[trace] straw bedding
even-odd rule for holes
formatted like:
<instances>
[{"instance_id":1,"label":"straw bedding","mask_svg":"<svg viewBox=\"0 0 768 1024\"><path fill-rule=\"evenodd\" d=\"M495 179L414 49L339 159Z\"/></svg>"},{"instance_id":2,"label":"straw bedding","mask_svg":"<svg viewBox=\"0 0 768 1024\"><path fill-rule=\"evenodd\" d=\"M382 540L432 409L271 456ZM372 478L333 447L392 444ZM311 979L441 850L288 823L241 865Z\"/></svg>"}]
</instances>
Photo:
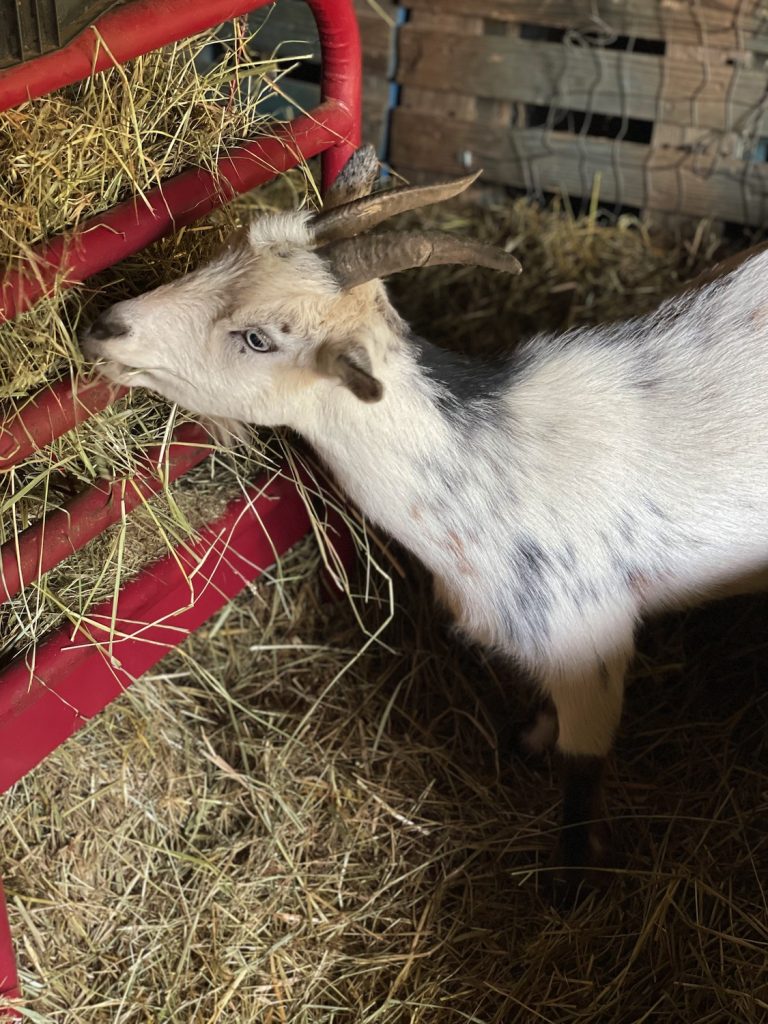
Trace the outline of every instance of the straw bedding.
<instances>
[{"instance_id":1,"label":"straw bedding","mask_svg":"<svg viewBox=\"0 0 768 1024\"><path fill-rule=\"evenodd\" d=\"M318 606L315 546L307 541L281 565L280 578L258 584L26 779L4 801L5 873L27 995L44 1020L73 1022L398 1022L522 1022L762 1022L766 1013L766 701L766 601L744 602L656 626L645 634L607 792L624 861L606 892L563 915L548 903L548 859L557 824L557 782L550 762L528 763L499 743L504 724L524 716L523 692L509 687L503 671L451 643L417 572L396 588L396 617L378 645L356 660L361 630L346 606ZM387 617L386 593L365 616L371 629Z\"/></svg>"},{"instance_id":2,"label":"straw bedding","mask_svg":"<svg viewBox=\"0 0 768 1024\"><path fill-rule=\"evenodd\" d=\"M6 883L30 1020L62 1023L297 1024L510 1024L514 1022L759 1022L768 1017L768 836L766 598L737 601L655 623L644 631L607 791L623 862L607 888L566 914L550 906L548 857L557 827L558 787L551 762L522 760L504 737L527 714L529 697L505 668L457 645L431 601L423 573L384 541L370 542L361 579L337 605L319 601L317 543L308 539L2 799L1 871ZM613 318L646 308L713 258L716 241L704 230L676 246L660 244L631 219L612 224L518 201L481 209L458 204L429 214L429 223L503 243L521 255L527 273L511 282L468 269L440 268L393 281L399 307L434 338L486 352L532 330ZM47 617L3 624L17 650L61 615L75 618L83 611L75 576L89 577L124 535L124 574L164 548L160 522L172 540L209 517L256 466L224 453L171 492L58 570L42 594ZM59 445L77 484L108 467L123 469L167 428L167 408L140 394ZM161 279L217 227L204 227L114 272L130 291L146 275ZM41 474L23 514L33 518L43 508L47 456L42 455L14 486ZM69 306L59 303L61 357L71 358ZM44 345L26 365L35 380L50 369ZM7 360L6 387L20 390ZM103 580L109 594L117 568Z\"/></svg>"}]
</instances>

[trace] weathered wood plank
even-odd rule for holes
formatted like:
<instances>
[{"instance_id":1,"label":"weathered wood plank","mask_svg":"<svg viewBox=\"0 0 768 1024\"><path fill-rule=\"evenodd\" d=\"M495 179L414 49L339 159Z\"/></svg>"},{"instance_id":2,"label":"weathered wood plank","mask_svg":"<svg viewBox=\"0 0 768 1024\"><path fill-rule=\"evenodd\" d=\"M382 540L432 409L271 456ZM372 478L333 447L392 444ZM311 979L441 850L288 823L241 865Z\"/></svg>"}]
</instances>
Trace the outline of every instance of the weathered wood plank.
<instances>
[{"instance_id":1,"label":"weathered wood plank","mask_svg":"<svg viewBox=\"0 0 768 1024\"><path fill-rule=\"evenodd\" d=\"M490 98L616 114L625 111L638 118L653 119L662 78L662 63L657 56L589 48L575 48L556 43L537 42L500 36L477 37L445 33L425 32L407 23L400 33L398 80L403 85L434 88L451 80L456 68L461 68L461 91Z\"/></svg>"},{"instance_id":2,"label":"weathered wood plank","mask_svg":"<svg viewBox=\"0 0 768 1024\"><path fill-rule=\"evenodd\" d=\"M764 0L684 0L471 0L472 16L571 29L604 32L655 40L672 39L684 43L725 48L745 48L764 52L768 51L768 20L765 15ZM458 14L466 13L468 0L408 0L408 8Z\"/></svg>"},{"instance_id":3,"label":"weathered wood plank","mask_svg":"<svg viewBox=\"0 0 768 1024\"><path fill-rule=\"evenodd\" d=\"M424 30L417 24L406 24L400 33L398 80L403 85L429 89L455 79L455 68L461 68L461 91L477 96L614 115L704 127L723 131L749 124L750 130L768 134L765 73L730 65L719 51L678 54L678 58L584 46L580 47L501 36L481 36Z\"/></svg>"},{"instance_id":4,"label":"weathered wood plank","mask_svg":"<svg viewBox=\"0 0 768 1024\"><path fill-rule=\"evenodd\" d=\"M432 113L438 110L443 117L465 121L482 120L476 97L452 91L419 88L407 86L400 90L399 103L401 107L425 111Z\"/></svg>"},{"instance_id":5,"label":"weathered wood plank","mask_svg":"<svg viewBox=\"0 0 768 1024\"><path fill-rule=\"evenodd\" d=\"M407 24L425 31L431 31L466 34L480 36L484 31L485 19L481 17L476 17L471 14L471 2L464 4L464 12L460 15L447 13L441 8L437 10L418 10L412 11Z\"/></svg>"},{"instance_id":6,"label":"weathered wood plank","mask_svg":"<svg viewBox=\"0 0 768 1024\"><path fill-rule=\"evenodd\" d=\"M590 194L596 172L601 174L600 196L605 201L641 207L645 204L645 164L648 157L648 146L535 129L516 130L475 122L464 122L399 107L393 112L390 159L395 168L424 168L436 173L457 174L484 168L484 180L524 188L532 192L562 191L570 195L583 196Z\"/></svg>"},{"instance_id":7,"label":"weathered wood plank","mask_svg":"<svg viewBox=\"0 0 768 1024\"><path fill-rule=\"evenodd\" d=\"M681 153L659 148L650 148L647 165L647 209L661 212L680 213L697 217L712 217L744 224L764 224L768 213L768 164L750 162L706 152Z\"/></svg>"},{"instance_id":8,"label":"weathered wood plank","mask_svg":"<svg viewBox=\"0 0 768 1024\"><path fill-rule=\"evenodd\" d=\"M437 173L457 174L483 167L486 180L542 192L562 191L573 196L587 196L591 192L596 174L600 174L600 200L695 217L714 217L741 223L761 223L768 217L768 163L751 163L717 155L705 157L637 144L535 129L504 129L485 124L456 121L432 114L401 108L394 112L391 140L391 161L395 169L419 168Z\"/></svg>"},{"instance_id":9,"label":"weathered wood plank","mask_svg":"<svg viewBox=\"0 0 768 1024\"><path fill-rule=\"evenodd\" d=\"M712 128L721 131L736 131L764 134L768 133L767 79L765 70L750 70L726 51L668 43L662 64L663 72L657 117L659 121L690 127Z\"/></svg>"}]
</instances>

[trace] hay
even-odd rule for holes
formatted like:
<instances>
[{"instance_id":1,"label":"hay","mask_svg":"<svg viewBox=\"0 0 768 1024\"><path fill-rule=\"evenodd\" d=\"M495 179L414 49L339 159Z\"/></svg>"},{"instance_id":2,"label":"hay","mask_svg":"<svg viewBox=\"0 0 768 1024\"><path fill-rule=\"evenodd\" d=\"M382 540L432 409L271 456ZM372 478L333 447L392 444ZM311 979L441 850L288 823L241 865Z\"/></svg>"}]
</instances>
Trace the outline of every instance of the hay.
<instances>
[{"instance_id":1,"label":"hay","mask_svg":"<svg viewBox=\"0 0 768 1024\"><path fill-rule=\"evenodd\" d=\"M596 195L590 215L577 217L558 199L546 208L526 198L479 207L459 201L403 218L403 223L417 226L425 220L432 226L499 245L518 256L525 270L521 275L501 281L494 271L471 268L436 267L421 271L418 281L407 274L393 280L391 290L401 310L417 329L451 347L470 347L479 354L509 348L538 331L563 330L575 325L605 322L645 313L684 282L707 268L729 248L718 234L704 221L687 238L651 233L637 217L624 215L616 219L600 213Z\"/></svg>"},{"instance_id":2,"label":"hay","mask_svg":"<svg viewBox=\"0 0 768 1024\"><path fill-rule=\"evenodd\" d=\"M28 262L33 246L56 234L69 232L84 220L158 184L187 167L198 166L213 169L224 150L253 137L266 122L258 104L269 95L279 66L243 58L245 40L237 33L230 42L237 57L201 73L196 66L206 46L221 39L213 31L134 60L88 80L0 115L0 264L12 267ZM80 366L80 356L73 341L82 306L104 282L97 281L73 292L64 292L2 328L0 335L0 399L20 396L66 364ZM216 230L192 228L150 254L128 262L118 277L132 293L185 269L216 242ZM115 283L114 273L104 279Z\"/></svg>"},{"instance_id":3,"label":"hay","mask_svg":"<svg viewBox=\"0 0 768 1024\"><path fill-rule=\"evenodd\" d=\"M352 605L320 606L317 595L318 547L308 539L2 799L2 857L26 998L35 1020L60 1024L198 1024L454 1024L703 1022L757 1024L768 1013L766 868L766 703L760 679L768 669L765 600L745 601L659 623L645 631L607 794L625 859L608 890L563 916L548 903L548 856L557 828L558 790L551 764L522 761L498 738L527 715L528 694L483 655L457 647L432 603L425 578L405 558L406 580L394 574L395 617L389 581L374 569L390 555L369 538L371 569ZM681 247L663 245L634 220L573 219L522 201L475 212L460 204L428 213L429 223L503 243L520 255L527 273L514 281L463 268L440 268L394 281L400 308L434 338L484 351L510 344L530 330L612 318L646 308L710 260L717 240L703 231ZM102 597L166 543L209 517L262 458L260 447L250 465L234 453L197 469L165 496L55 571L5 630L8 650L22 648L54 623L81 614L86 583L107 564ZM5 482L3 528L11 533L99 473L130 470L139 451L165 436L169 412L163 404L140 393L55 445ZM78 360L70 338L82 302L111 301L181 270L219 240L221 222L215 219L113 270L103 299L92 286L56 303L44 330L59 331L53 360L45 334L26 326L37 354L22 366L37 380ZM51 470L51 455L63 461L70 478L60 482ZM136 556L117 565L112 553L120 547ZM8 395L23 385L7 377ZM368 642L392 618L379 642Z\"/></svg>"},{"instance_id":4,"label":"hay","mask_svg":"<svg viewBox=\"0 0 768 1024\"><path fill-rule=\"evenodd\" d=\"M148 55L85 82L0 115L0 263L12 268L27 261L32 247L55 234L72 232L83 220L132 195L138 195L190 165L212 168L223 151L253 137L265 124L259 106L286 67L278 62L257 62L246 56L248 40L236 24L232 34L219 30ZM315 188L306 169L282 177L269 193L259 190L77 287L59 291L14 321L0 325L0 399L7 409L47 381L83 369L76 336L78 325L112 302L140 292L187 271L213 252L234 224L255 211L305 199ZM1 477L0 484L0 543L15 538L24 528L98 478L131 475L145 450L167 439L172 424L184 422L185 415L149 393L134 393ZM74 623L128 575L122 551L141 550L142 516L124 523L84 554L69 560L0 611L0 663L32 646L46 632L66 619ZM155 515L154 534L159 543L186 538L204 519L168 496ZM200 510L218 508L237 492L237 472L212 475L203 468L194 475ZM251 478L258 466L274 462L274 446L266 435L247 456L218 462ZM201 72L200 55L211 42L231 46L230 59ZM154 555L162 553L157 543L148 545Z\"/></svg>"},{"instance_id":5,"label":"hay","mask_svg":"<svg viewBox=\"0 0 768 1024\"><path fill-rule=\"evenodd\" d=\"M548 856L557 825L558 790L551 764L522 761L499 746L498 733L525 714L524 692L509 688L500 668L456 647L435 615L420 573L397 588L398 614L379 647L354 660L361 630L346 607L317 605L317 551L308 540L283 561L282 579L258 583L3 799L3 862L26 994L34 1011L59 1024L137 1024L152 1021L289 1024L528 1024L533 1021L638 1024L643 1021L757 1024L766 1015L766 703L760 674L768 670L764 601L732 604L723 610L664 622L645 635L607 793L625 859L608 892L563 916L547 902ZM386 598L366 619L373 626L385 616Z\"/></svg>"}]
</instances>

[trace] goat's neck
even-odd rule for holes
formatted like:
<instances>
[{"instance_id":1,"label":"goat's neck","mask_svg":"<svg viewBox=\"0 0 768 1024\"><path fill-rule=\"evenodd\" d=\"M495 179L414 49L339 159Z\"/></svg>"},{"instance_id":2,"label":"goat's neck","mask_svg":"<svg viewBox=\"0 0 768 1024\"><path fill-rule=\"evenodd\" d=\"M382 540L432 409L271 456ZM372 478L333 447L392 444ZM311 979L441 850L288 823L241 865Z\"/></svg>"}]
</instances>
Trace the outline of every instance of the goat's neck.
<instances>
[{"instance_id":1,"label":"goat's neck","mask_svg":"<svg viewBox=\"0 0 768 1024\"><path fill-rule=\"evenodd\" d=\"M411 356L404 354L391 360L382 376L386 396L379 403L368 405L337 389L299 428L325 461L345 491L368 517L430 563L431 559L424 545L424 530L448 498L452 478L461 471L460 463L470 455L457 430L442 414L426 380Z\"/></svg>"}]
</instances>

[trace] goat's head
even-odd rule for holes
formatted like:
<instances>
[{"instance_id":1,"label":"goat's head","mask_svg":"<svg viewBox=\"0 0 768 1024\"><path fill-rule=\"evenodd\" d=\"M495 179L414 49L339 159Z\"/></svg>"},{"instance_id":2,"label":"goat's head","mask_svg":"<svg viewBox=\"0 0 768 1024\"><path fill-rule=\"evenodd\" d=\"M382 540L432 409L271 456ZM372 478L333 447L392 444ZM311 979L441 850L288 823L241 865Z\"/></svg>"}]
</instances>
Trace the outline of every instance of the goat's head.
<instances>
[{"instance_id":1,"label":"goat's head","mask_svg":"<svg viewBox=\"0 0 768 1024\"><path fill-rule=\"evenodd\" d=\"M517 273L518 262L504 251L437 232L387 232L369 235L367 231L392 215L458 195L476 176L434 186L408 187L370 195L379 168L371 147L357 151L328 195L322 213L299 212L263 215L235 234L217 258L198 270L139 297L117 303L101 316L81 338L85 355L98 362L103 373L118 383L151 388L195 413L266 425L298 425L297 414L310 396L317 397L340 383L357 400L373 403L382 397L383 386L376 374L401 326L379 280L382 276L412 267L441 263L469 263Z\"/></svg>"}]
</instances>

